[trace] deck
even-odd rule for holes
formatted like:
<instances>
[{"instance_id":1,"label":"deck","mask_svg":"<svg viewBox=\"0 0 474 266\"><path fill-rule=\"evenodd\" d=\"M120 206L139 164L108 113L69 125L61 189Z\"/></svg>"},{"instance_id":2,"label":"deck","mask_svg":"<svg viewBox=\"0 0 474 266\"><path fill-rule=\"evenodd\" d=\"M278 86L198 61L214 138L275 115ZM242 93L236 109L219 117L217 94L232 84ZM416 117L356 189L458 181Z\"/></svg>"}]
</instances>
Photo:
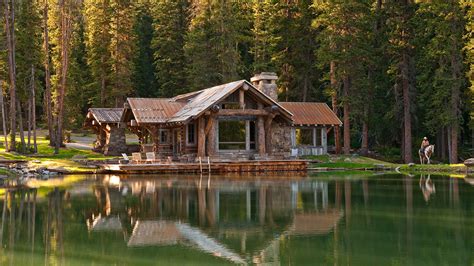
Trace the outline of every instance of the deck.
<instances>
[{"instance_id":1,"label":"deck","mask_svg":"<svg viewBox=\"0 0 474 266\"><path fill-rule=\"evenodd\" d=\"M211 162L209 165L207 162L199 163L171 163L125 164L107 164L101 165L102 172L113 173L139 174L148 173L232 173L255 172L306 172L308 167L308 161L304 160L258 160L254 161L217 162Z\"/></svg>"}]
</instances>

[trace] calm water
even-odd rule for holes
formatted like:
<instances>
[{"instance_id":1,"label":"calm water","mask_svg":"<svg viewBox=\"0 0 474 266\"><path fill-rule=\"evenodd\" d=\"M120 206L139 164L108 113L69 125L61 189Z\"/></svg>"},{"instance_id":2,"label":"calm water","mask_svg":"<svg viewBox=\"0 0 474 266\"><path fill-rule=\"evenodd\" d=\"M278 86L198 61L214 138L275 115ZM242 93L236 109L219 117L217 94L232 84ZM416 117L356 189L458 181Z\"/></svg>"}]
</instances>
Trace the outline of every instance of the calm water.
<instances>
[{"instance_id":1,"label":"calm water","mask_svg":"<svg viewBox=\"0 0 474 266\"><path fill-rule=\"evenodd\" d=\"M187 177L171 177L105 176L91 177L69 188L44 188L12 191L1 198L2 211L0 265L210 265L231 264L308 265L474 265L474 187L463 179L435 176L422 176L380 175L366 178L348 177L335 180L325 177L261 178Z\"/></svg>"}]
</instances>

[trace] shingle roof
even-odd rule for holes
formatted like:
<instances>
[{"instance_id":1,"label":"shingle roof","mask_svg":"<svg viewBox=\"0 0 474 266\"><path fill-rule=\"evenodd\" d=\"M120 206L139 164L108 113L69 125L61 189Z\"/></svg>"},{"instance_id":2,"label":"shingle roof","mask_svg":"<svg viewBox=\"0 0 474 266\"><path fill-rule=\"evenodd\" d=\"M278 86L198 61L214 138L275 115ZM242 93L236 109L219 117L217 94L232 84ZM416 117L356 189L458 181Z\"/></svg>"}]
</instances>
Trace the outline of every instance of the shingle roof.
<instances>
[{"instance_id":1,"label":"shingle roof","mask_svg":"<svg viewBox=\"0 0 474 266\"><path fill-rule=\"evenodd\" d=\"M293 124L298 125L342 125L342 123L336 115L329 107L326 103L308 102L279 102L282 106L293 114Z\"/></svg>"},{"instance_id":2,"label":"shingle roof","mask_svg":"<svg viewBox=\"0 0 474 266\"><path fill-rule=\"evenodd\" d=\"M291 113L279 104L266 95L255 88L251 84L244 80L240 80L232 82L213 87L197 92L195 97L190 99L187 104L172 117L168 122L184 122L200 115L206 110L219 101L232 93L246 83L250 88L252 88L255 93L260 95L262 99L272 104L280 107L281 111L291 118ZM176 96L174 99L183 98L179 96ZM190 94L186 94L185 97L186 97Z\"/></svg>"},{"instance_id":3,"label":"shingle roof","mask_svg":"<svg viewBox=\"0 0 474 266\"><path fill-rule=\"evenodd\" d=\"M233 82L216 86L203 90L195 97L189 100L189 102L170 119L169 122L183 122L195 116L199 115L213 104L222 98L230 93L236 88L241 86L244 81L236 81Z\"/></svg>"},{"instance_id":4,"label":"shingle roof","mask_svg":"<svg viewBox=\"0 0 474 266\"><path fill-rule=\"evenodd\" d=\"M164 123L183 107L187 103L171 101L171 99L161 98L128 98L127 100L130 107L134 115L135 119L138 123Z\"/></svg>"},{"instance_id":5,"label":"shingle roof","mask_svg":"<svg viewBox=\"0 0 474 266\"><path fill-rule=\"evenodd\" d=\"M95 120L102 124L103 123L107 124L108 123L116 123L120 122L121 117L123 110L123 108L90 108L89 111L93 116Z\"/></svg>"}]
</instances>

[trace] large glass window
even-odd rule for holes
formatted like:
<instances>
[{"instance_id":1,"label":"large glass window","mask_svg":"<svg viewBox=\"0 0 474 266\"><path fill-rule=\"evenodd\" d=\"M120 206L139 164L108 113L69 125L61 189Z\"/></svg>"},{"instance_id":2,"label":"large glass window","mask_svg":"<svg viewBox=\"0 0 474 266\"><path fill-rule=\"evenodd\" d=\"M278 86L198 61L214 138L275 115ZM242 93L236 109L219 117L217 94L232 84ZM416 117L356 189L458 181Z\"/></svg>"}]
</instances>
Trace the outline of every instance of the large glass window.
<instances>
[{"instance_id":1,"label":"large glass window","mask_svg":"<svg viewBox=\"0 0 474 266\"><path fill-rule=\"evenodd\" d=\"M313 145L313 129L311 128L297 128L296 131L296 144L299 145Z\"/></svg>"},{"instance_id":2,"label":"large glass window","mask_svg":"<svg viewBox=\"0 0 474 266\"><path fill-rule=\"evenodd\" d=\"M245 121L219 121L219 150L246 150L246 130Z\"/></svg>"}]
</instances>

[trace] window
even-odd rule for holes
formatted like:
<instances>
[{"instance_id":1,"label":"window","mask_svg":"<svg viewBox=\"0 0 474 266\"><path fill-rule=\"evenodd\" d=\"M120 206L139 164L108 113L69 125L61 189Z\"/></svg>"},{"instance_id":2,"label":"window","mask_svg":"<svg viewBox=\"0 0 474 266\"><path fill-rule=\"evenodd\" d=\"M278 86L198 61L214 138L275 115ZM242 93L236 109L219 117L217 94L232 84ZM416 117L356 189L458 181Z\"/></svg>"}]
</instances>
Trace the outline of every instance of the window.
<instances>
[{"instance_id":1,"label":"window","mask_svg":"<svg viewBox=\"0 0 474 266\"><path fill-rule=\"evenodd\" d=\"M194 123L191 123L187 125L187 144L195 144L196 142L196 137L195 139L196 133L196 128Z\"/></svg>"},{"instance_id":2,"label":"window","mask_svg":"<svg viewBox=\"0 0 474 266\"><path fill-rule=\"evenodd\" d=\"M255 150L256 148L256 126L255 121L249 121L250 125L250 148L251 150Z\"/></svg>"},{"instance_id":3,"label":"window","mask_svg":"<svg viewBox=\"0 0 474 266\"><path fill-rule=\"evenodd\" d=\"M322 130L321 128L317 128L315 129L316 133L316 146L322 146Z\"/></svg>"},{"instance_id":4,"label":"window","mask_svg":"<svg viewBox=\"0 0 474 266\"><path fill-rule=\"evenodd\" d=\"M168 139L169 133L170 132L166 129L161 129L160 132L160 143L168 143L169 141L169 137Z\"/></svg>"},{"instance_id":5,"label":"window","mask_svg":"<svg viewBox=\"0 0 474 266\"><path fill-rule=\"evenodd\" d=\"M245 121L219 121L219 150L246 150L246 130Z\"/></svg>"},{"instance_id":6,"label":"window","mask_svg":"<svg viewBox=\"0 0 474 266\"><path fill-rule=\"evenodd\" d=\"M299 145L313 145L313 129L311 128L297 128L296 131L296 144Z\"/></svg>"}]
</instances>

